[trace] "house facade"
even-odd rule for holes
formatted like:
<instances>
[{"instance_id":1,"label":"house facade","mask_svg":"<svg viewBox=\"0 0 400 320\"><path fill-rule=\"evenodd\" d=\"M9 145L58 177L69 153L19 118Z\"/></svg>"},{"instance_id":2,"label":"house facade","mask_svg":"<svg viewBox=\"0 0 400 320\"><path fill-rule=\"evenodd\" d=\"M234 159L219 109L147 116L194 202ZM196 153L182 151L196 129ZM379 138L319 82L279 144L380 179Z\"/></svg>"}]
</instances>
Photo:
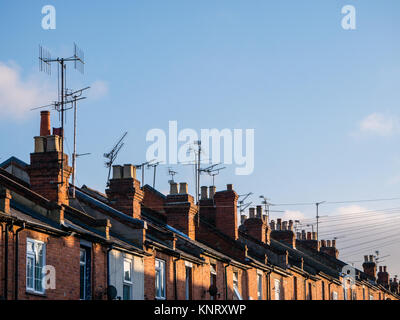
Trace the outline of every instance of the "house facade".
<instances>
[{"instance_id":1,"label":"house facade","mask_svg":"<svg viewBox=\"0 0 400 320\"><path fill-rule=\"evenodd\" d=\"M51 132L49 112L41 112L40 136L34 137L34 152L30 154L30 164L12 157L0 166L0 298L10 300L47 299L94 300L118 299L125 300L355 300L399 300L398 279L391 279L386 267L378 267L372 255L364 256L363 270L353 269L340 259L335 240L317 240L315 233L295 232L293 221L268 221L261 206L250 208L248 214L238 216L238 195L230 183L224 190L203 186L198 204L189 193L187 183L171 183L167 196L147 185L141 186L136 176L136 167L129 164L114 166L111 181L104 192L85 186L79 187L70 185L69 180L72 172L67 155L62 153L59 129Z\"/></svg>"}]
</instances>

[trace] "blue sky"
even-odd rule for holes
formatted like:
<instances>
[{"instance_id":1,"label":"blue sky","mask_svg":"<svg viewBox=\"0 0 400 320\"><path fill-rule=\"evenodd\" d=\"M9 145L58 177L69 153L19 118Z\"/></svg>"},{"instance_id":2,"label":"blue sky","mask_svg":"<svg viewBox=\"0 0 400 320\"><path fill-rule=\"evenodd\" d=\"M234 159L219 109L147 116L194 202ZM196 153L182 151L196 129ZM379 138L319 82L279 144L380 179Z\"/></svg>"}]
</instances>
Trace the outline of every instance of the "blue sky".
<instances>
[{"instance_id":1,"label":"blue sky","mask_svg":"<svg viewBox=\"0 0 400 320\"><path fill-rule=\"evenodd\" d=\"M71 56L74 41L84 50L86 59L85 74L81 75L70 66L68 70L68 86L74 89L93 84L95 89L87 101L80 103L78 129L78 153L92 153L78 160L78 184L86 184L103 191L107 173L102 156L125 130L129 132L126 144L118 159L119 163L139 163L144 160L147 146L146 133L153 128L168 129L168 121L177 120L179 129L228 128L255 128L255 170L251 176L234 176L234 166L229 166L216 179L217 190L232 182L239 194L253 192L253 205L259 204L258 195L263 194L274 203L287 203L387 198L398 197L400 188L399 111L400 43L398 39L400 24L400 3L394 0L376 1L316 1L235 1L237 0L167 1L87 1L1 1L0 35L2 40L0 58L3 74L0 78L0 161L14 155L28 162L33 148L33 136L39 132L39 114L28 109L55 99L56 72L50 77L38 72L38 44L46 45L54 56ZM400 207L400 201L330 205L321 206L321 215L351 214L376 209ZM357 16L357 29L350 31L341 28L342 6L355 5ZM56 30L41 29L42 7L48 3L56 7ZM381 252L391 254L386 263L400 273L400 255L394 245L382 247ZM278 209L294 211L293 216L311 218L314 214L314 206L283 206ZM172 166L179 173L175 180L188 182L193 193L194 182L191 168L187 166ZM164 192L168 189L167 166L159 166L156 187ZM7 98L11 94L4 77L14 75L18 94ZM72 148L72 114L68 114L67 143ZM367 216L349 221L353 226L369 220ZM151 183L152 170L146 170L146 183ZM202 176L204 184L211 185L211 177ZM351 239L339 239L338 243L344 247ZM350 258L355 262L370 250ZM53 126L58 126L58 116L52 115ZM382 228L373 234L378 238L386 230ZM27 90L31 99L20 100ZM273 218L283 214L274 212Z\"/></svg>"}]
</instances>

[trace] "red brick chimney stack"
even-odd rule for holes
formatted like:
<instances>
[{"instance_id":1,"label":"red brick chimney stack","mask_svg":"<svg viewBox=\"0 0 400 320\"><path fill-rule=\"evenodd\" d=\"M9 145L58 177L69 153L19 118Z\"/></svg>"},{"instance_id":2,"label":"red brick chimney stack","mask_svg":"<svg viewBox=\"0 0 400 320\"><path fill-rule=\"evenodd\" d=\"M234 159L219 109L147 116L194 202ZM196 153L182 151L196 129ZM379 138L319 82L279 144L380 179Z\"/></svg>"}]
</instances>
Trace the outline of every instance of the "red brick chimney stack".
<instances>
[{"instance_id":1,"label":"red brick chimney stack","mask_svg":"<svg viewBox=\"0 0 400 320\"><path fill-rule=\"evenodd\" d=\"M141 219L141 204L145 193L140 189L140 182L136 178L136 167L130 164L126 164L123 166L117 165L113 166L113 176L110 181L109 188L105 191L114 208L136 219Z\"/></svg>"},{"instance_id":2,"label":"red brick chimney stack","mask_svg":"<svg viewBox=\"0 0 400 320\"><path fill-rule=\"evenodd\" d=\"M180 183L178 192L176 183L170 183L170 193L167 197L165 204L165 210L167 217L167 223L171 226L184 233L191 239L195 239L196 216L198 209L194 202L194 197L188 194L188 187L187 183Z\"/></svg>"},{"instance_id":3,"label":"red brick chimney stack","mask_svg":"<svg viewBox=\"0 0 400 320\"><path fill-rule=\"evenodd\" d=\"M263 243L269 243L269 234L267 234L267 225L266 221L262 217L262 207L257 205L257 211L255 215L255 208L249 208L249 218L245 219L244 223L240 227L240 231L245 233Z\"/></svg>"},{"instance_id":4,"label":"red brick chimney stack","mask_svg":"<svg viewBox=\"0 0 400 320\"><path fill-rule=\"evenodd\" d=\"M296 236L293 230L294 229L294 225L292 220L286 221L281 222L283 221L281 219L277 219L277 224L273 219L270 223L270 236L275 240L280 241L285 243L291 247L296 248Z\"/></svg>"},{"instance_id":5,"label":"red brick chimney stack","mask_svg":"<svg viewBox=\"0 0 400 320\"><path fill-rule=\"evenodd\" d=\"M320 243L320 251L325 253L336 258L338 258L339 254L339 252L336 247L336 240L321 240Z\"/></svg>"},{"instance_id":6,"label":"red brick chimney stack","mask_svg":"<svg viewBox=\"0 0 400 320\"><path fill-rule=\"evenodd\" d=\"M69 204L68 190L69 184L69 178L72 173L72 168L68 164L68 156L62 153L61 147L62 141L60 136L56 135L50 135L50 111L41 111L40 136L34 137L34 152L30 156L30 165L27 171L30 177L31 189L46 198L59 204Z\"/></svg>"},{"instance_id":7,"label":"red brick chimney stack","mask_svg":"<svg viewBox=\"0 0 400 320\"><path fill-rule=\"evenodd\" d=\"M362 266L363 266L364 272L365 273L371 277L371 278L376 279L376 275L377 267L373 255L367 256L368 255L364 256L364 262Z\"/></svg>"},{"instance_id":8,"label":"red brick chimney stack","mask_svg":"<svg viewBox=\"0 0 400 320\"><path fill-rule=\"evenodd\" d=\"M377 274L378 279L377 280L378 284L380 284L384 286L385 288L389 288L389 274L387 271L387 266L382 267L381 265L379 268L378 276Z\"/></svg>"},{"instance_id":9,"label":"red brick chimney stack","mask_svg":"<svg viewBox=\"0 0 400 320\"><path fill-rule=\"evenodd\" d=\"M232 183L227 185L227 190L223 191L216 192L214 195L214 201L216 209L215 218L215 222L216 228L225 234L236 240L238 239L238 232L237 203L238 197L237 193L233 189Z\"/></svg>"},{"instance_id":10,"label":"red brick chimney stack","mask_svg":"<svg viewBox=\"0 0 400 320\"><path fill-rule=\"evenodd\" d=\"M320 243L321 242L317 241L317 237L316 232L307 232L304 230L302 230L301 233L298 233L298 239L295 241L299 242L297 243L304 247L310 248L310 249L319 251L320 249Z\"/></svg>"}]
</instances>

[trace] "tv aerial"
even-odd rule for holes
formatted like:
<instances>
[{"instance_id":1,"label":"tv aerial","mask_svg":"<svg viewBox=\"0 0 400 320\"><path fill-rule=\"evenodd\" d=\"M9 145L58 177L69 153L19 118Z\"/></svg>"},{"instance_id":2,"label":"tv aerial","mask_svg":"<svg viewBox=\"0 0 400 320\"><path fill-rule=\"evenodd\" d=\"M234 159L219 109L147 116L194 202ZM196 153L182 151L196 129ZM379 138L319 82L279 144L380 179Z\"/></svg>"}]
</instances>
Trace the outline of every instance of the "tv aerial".
<instances>
[{"instance_id":1,"label":"tv aerial","mask_svg":"<svg viewBox=\"0 0 400 320\"><path fill-rule=\"evenodd\" d=\"M158 165L162 163L161 161L157 161L159 162L151 163L147 164L147 168L149 168L153 167L153 189L155 189L156 177L156 169Z\"/></svg>"},{"instance_id":2,"label":"tv aerial","mask_svg":"<svg viewBox=\"0 0 400 320\"><path fill-rule=\"evenodd\" d=\"M152 163L153 164L155 160L155 159L148 161L134 166L136 167L136 168L141 170L142 174L142 179L141 184L143 188L145 180L145 176L144 174L146 166L147 166L148 169Z\"/></svg>"},{"instance_id":3,"label":"tv aerial","mask_svg":"<svg viewBox=\"0 0 400 320\"><path fill-rule=\"evenodd\" d=\"M200 169L199 168L199 172L205 172L212 176L212 185L215 186L215 176L219 174L221 170L226 169L226 167L222 167L216 168L221 164L214 164L206 168Z\"/></svg>"},{"instance_id":4,"label":"tv aerial","mask_svg":"<svg viewBox=\"0 0 400 320\"><path fill-rule=\"evenodd\" d=\"M171 179L169 180L168 181L169 184L174 183L174 177L177 173L178 175L178 172L173 170L171 169L173 168L168 168L168 175L171 176Z\"/></svg>"},{"instance_id":5,"label":"tv aerial","mask_svg":"<svg viewBox=\"0 0 400 320\"><path fill-rule=\"evenodd\" d=\"M129 133L127 132L126 131L114 146L111 150L110 152L106 153L102 156L109 160L105 162L105 166L109 169L108 174L107 182L106 184L108 188L109 184L109 183L111 171L112 166L118 155L118 154L123 146L124 146L124 142L123 141L127 135Z\"/></svg>"},{"instance_id":6,"label":"tv aerial","mask_svg":"<svg viewBox=\"0 0 400 320\"><path fill-rule=\"evenodd\" d=\"M52 63L57 63L58 67L58 84L59 82L58 91L59 89L58 96L59 100L50 105L43 107L48 107L53 106L55 110L59 112L61 116L61 127L60 131L61 141L61 150L64 154L64 124L65 112L72 108L65 108L65 104L71 103L73 100L68 101L66 94L66 68L67 62L73 62L75 67L79 72L84 73L84 53L74 42L74 52L73 56L69 57L62 57L52 58L50 51L40 45L39 46L39 70L48 74L51 75L51 67ZM61 182L58 184L62 185L64 180L64 160L61 163Z\"/></svg>"}]
</instances>

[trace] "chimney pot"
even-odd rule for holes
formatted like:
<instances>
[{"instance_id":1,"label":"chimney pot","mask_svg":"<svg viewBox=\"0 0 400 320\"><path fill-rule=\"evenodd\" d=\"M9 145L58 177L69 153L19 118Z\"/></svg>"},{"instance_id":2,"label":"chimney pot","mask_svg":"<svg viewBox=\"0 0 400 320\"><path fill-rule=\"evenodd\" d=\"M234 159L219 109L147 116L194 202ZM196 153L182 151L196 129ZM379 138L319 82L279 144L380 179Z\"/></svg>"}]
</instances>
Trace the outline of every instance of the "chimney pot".
<instances>
[{"instance_id":1,"label":"chimney pot","mask_svg":"<svg viewBox=\"0 0 400 320\"><path fill-rule=\"evenodd\" d=\"M316 232L312 232L312 240L317 240L317 233Z\"/></svg>"},{"instance_id":2,"label":"chimney pot","mask_svg":"<svg viewBox=\"0 0 400 320\"><path fill-rule=\"evenodd\" d=\"M379 272L383 272L383 270L382 266L379 266Z\"/></svg>"},{"instance_id":3,"label":"chimney pot","mask_svg":"<svg viewBox=\"0 0 400 320\"><path fill-rule=\"evenodd\" d=\"M283 221L282 225L282 229L285 231L287 231L288 227L287 229L288 225L288 222L287 221Z\"/></svg>"},{"instance_id":4,"label":"chimney pot","mask_svg":"<svg viewBox=\"0 0 400 320\"><path fill-rule=\"evenodd\" d=\"M331 240L327 240L327 247L331 247Z\"/></svg>"},{"instance_id":5,"label":"chimney pot","mask_svg":"<svg viewBox=\"0 0 400 320\"><path fill-rule=\"evenodd\" d=\"M245 214L242 214L241 217L241 224L245 224L243 223L245 222L247 218Z\"/></svg>"},{"instance_id":6,"label":"chimney pot","mask_svg":"<svg viewBox=\"0 0 400 320\"><path fill-rule=\"evenodd\" d=\"M249 218L255 218L255 208L249 208Z\"/></svg>"},{"instance_id":7,"label":"chimney pot","mask_svg":"<svg viewBox=\"0 0 400 320\"><path fill-rule=\"evenodd\" d=\"M121 179L122 177L122 166L118 165L114 165L113 168L113 179Z\"/></svg>"},{"instance_id":8,"label":"chimney pot","mask_svg":"<svg viewBox=\"0 0 400 320\"><path fill-rule=\"evenodd\" d=\"M275 222L274 220L271 220L270 225L271 230L274 231L276 227Z\"/></svg>"},{"instance_id":9,"label":"chimney pot","mask_svg":"<svg viewBox=\"0 0 400 320\"><path fill-rule=\"evenodd\" d=\"M368 262L368 255L364 255L364 262Z\"/></svg>"},{"instance_id":10,"label":"chimney pot","mask_svg":"<svg viewBox=\"0 0 400 320\"><path fill-rule=\"evenodd\" d=\"M332 240L332 247L335 248L336 248L336 240Z\"/></svg>"},{"instance_id":11,"label":"chimney pot","mask_svg":"<svg viewBox=\"0 0 400 320\"><path fill-rule=\"evenodd\" d=\"M262 214L262 207L263 206L259 205L256 207L257 217L258 218L260 218L261 220Z\"/></svg>"},{"instance_id":12,"label":"chimney pot","mask_svg":"<svg viewBox=\"0 0 400 320\"><path fill-rule=\"evenodd\" d=\"M384 266L383 268L383 272L387 273L387 266Z\"/></svg>"},{"instance_id":13,"label":"chimney pot","mask_svg":"<svg viewBox=\"0 0 400 320\"><path fill-rule=\"evenodd\" d=\"M206 200L208 197L208 190L207 186L202 186L201 189L201 200Z\"/></svg>"},{"instance_id":14,"label":"chimney pot","mask_svg":"<svg viewBox=\"0 0 400 320\"><path fill-rule=\"evenodd\" d=\"M374 256L373 255L369 255L369 260L370 262L374 262Z\"/></svg>"},{"instance_id":15,"label":"chimney pot","mask_svg":"<svg viewBox=\"0 0 400 320\"><path fill-rule=\"evenodd\" d=\"M312 232L307 232L307 240L312 240Z\"/></svg>"},{"instance_id":16,"label":"chimney pot","mask_svg":"<svg viewBox=\"0 0 400 320\"><path fill-rule=\"evenodd\" d=\"M227 184L227 189L228 191L232 191L233 189L233 185L231 184Z\"/></svg>"},{"instance_id":17,"label":"chimney pot","mask_svg":"<svg viewBox=\"0 0 400 320\"><path fill-rule=\"evenodd\" d=\"M306 240L306 234L305 230L302 230L301 234L302 234L301 238L302 240Z\"/></svg>"},{"instance_id":18,"label":"chimney pot","mask_svg":"<svg viewBox=\"0 0 400 320\"><path fill-rule=\"evenodd\" d=\"M182 183L180 183L179 193L182 194L188 194L188 184L184 182Z\"/></svg>"},{"instance_id":19,"label":"chimney pot","mask_svg":"<svg viewBox=\"0 0 400 320\"><path fill-rule=\"evenodd\" d=\"M321 240L321 247L326 247L326 241L325 240Z\"/></svg>"},{"instance_id":20,"label":"chimney pot","mask_svg":"<svg viewBox=\"0 0 400 320\"><path fill-rule=\"evenodd\" d=\"M41 115L40 132L40 136L49 136L51 135L50 120L50 112L48 111L41 111Z\"/></svg>"},{"instance_id":21,"label":"chimney pot","mask_svg":"<svg viewBox=\"0 0 400 320\"><path fill-rule=\"evenodd\" d=\"M277 221L276 230L281 231L282 229L282 219L278 218L280 219L277 219Z\"/></svg>"},{"instance_id":22,"label":"chimney pot","mask_svg":"<svg viewBox=\"0 0 400 320\"><path fill-rule=\"evenodd\" d=\"M131 178L136 179L136 167L130 164L125 164L123 167L123 178Z\"/></svg>"},{"instance_id":23,"label":"chimney pot","mask_svg":"<svg viewBox=\"0 0 400 320\"><path fill-rule=\"evenodd\" d=\"M214 186L210 186L209 189L209 198L212 199L213 199L216 192L216 187Z\"/></svg>"},{"instance_id":24,"label":"chimney pot","mask_svg":"<svg viewBox=\"0 0 400 320\"><path fill-rule=\"evenodd\" d=\"M178 184L174 182L173 181L170 185L170 195L173 195L178 194Z\"/></svg>"}]
</instances>

